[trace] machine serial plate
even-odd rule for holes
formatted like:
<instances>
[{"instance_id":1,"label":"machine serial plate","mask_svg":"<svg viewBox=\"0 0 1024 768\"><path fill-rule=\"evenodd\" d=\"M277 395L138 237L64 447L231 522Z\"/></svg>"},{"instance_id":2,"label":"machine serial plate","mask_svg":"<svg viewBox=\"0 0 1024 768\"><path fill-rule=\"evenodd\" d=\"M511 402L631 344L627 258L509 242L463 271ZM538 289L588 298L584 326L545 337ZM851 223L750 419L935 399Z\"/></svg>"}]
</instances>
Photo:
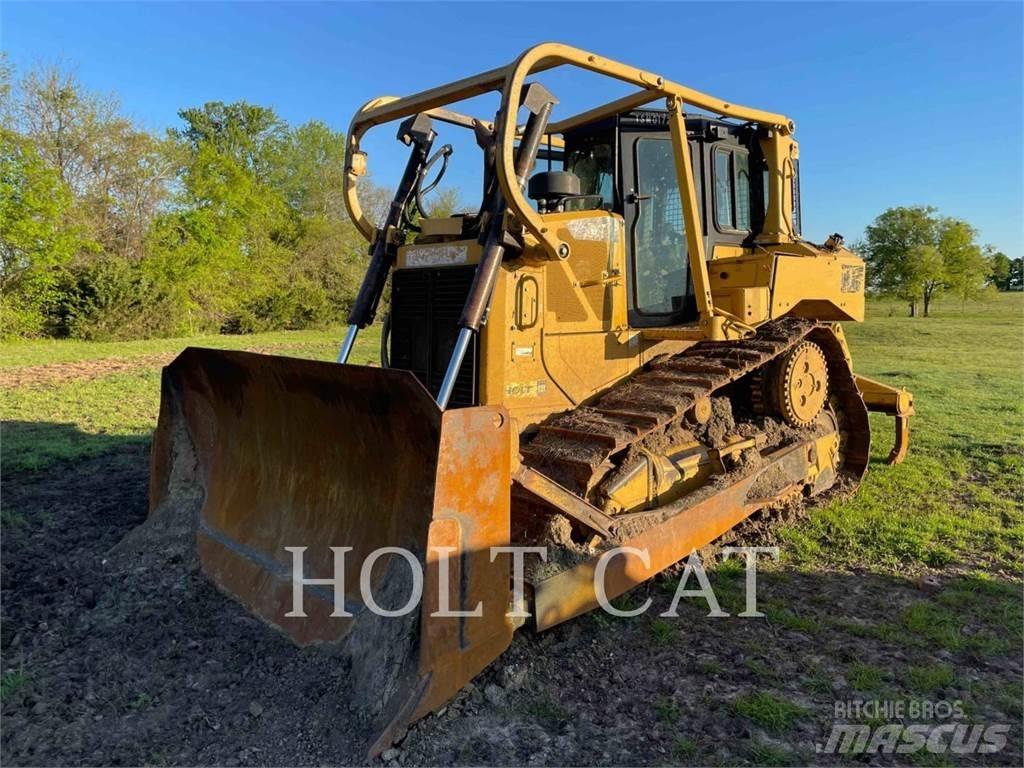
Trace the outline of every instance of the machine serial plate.
<instances>
[{"instance_id":1,"label":"machine serial plate","mask_svg":"<svg viewBox=\"0 0 1024 768\"><path fill-rule=\"evenodd\" d=\"M862 291L864 286L864 278L865 270L863 266L857 265L847 265L843 264L841 274L841 293L857 293Z\"/></svg>"},{"instance_id":2,"label":"machine serial plate","mask_svg":"<svg viewBox=\"0 0 1024 768\"><path fill-rule=\"evenodd\" d=\"M464 264L468 262L468 248L464 245L442 245L431 245L411 246L407 248L404 255L405 265L408 268L446 266Z\"/></svg>"}]
</instances>

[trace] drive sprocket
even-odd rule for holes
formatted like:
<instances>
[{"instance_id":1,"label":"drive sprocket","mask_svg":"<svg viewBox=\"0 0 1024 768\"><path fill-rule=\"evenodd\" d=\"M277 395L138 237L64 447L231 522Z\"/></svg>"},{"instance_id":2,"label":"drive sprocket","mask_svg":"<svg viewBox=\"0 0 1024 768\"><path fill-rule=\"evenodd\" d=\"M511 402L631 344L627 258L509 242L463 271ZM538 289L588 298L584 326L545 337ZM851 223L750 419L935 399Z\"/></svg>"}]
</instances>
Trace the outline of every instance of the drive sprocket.
<instances>
[{"instance_id":1,"label":"drive sprocket","mask_svg":"<svg viewBox=\"0 0 1024 768\"><path fill-rule=\"evenodd\" d=\"M828 401L829 387L828 368L824 352L815 342L803 340L785 353L773 367L763 384L774 410L792 427L806 427L812 424Z\"/></svg>"}]
</instances>

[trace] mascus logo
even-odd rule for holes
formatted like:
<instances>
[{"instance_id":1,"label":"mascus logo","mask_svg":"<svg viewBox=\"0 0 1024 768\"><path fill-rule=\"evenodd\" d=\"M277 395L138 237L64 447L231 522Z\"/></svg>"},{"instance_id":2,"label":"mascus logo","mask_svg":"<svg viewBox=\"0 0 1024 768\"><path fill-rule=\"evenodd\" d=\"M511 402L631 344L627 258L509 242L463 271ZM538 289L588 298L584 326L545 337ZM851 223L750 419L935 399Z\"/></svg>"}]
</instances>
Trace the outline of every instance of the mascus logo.
<instances>
[{"instance_id":1,"label":"mascus logo","mask_svg":"<svg viewBox=\"0 0 1024 768\"><path fill-rule=\"evenodd\" d=\"M874 728L865 724L834 724L826 745L816 744L816 752L823 754L911 754L924 750L933 754L992 754L1000 751L1006 746L1009 724L986 725L962 723L945 723L937 725L911 724L886 724Z\"/></svg>"}]
</instances>

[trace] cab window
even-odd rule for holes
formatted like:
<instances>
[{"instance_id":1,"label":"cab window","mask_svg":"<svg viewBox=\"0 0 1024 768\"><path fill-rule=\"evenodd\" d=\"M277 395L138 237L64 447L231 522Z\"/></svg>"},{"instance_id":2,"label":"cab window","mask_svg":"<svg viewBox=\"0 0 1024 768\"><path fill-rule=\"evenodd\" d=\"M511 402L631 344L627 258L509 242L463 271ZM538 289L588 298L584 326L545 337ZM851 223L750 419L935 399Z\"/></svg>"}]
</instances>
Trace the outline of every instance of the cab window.
<instances>
[{"instance_id":1,"label":"cab window","mask_svg":"<svg viewBox=\"0 0 1024 768\"><path fill-rule=\"evenodd\" d=\"M720 231L735 231L748 232L752 230L752 218L751 214L752 192L750 180L749 157L746 151L717 148L714 151L714 190L715 224Z\"/></svg>"},{"instance_id":2,"label":"cab window","mask_svg":"<svg viewBox=\"0 0 1024 768\"><path fill-rule=\"evenodd\" d=\"M613 205L613 159L614 155L611 145L606 143L594 143L569 151L565 161L565 169L579 177L582 195L601 195L603 208L610 209Z\"/></svg>"},{"instance_id":3,"label":"cab window","mask_svg":"<svg viewBox=\"0 0 1024 768\"><path fill-rule=\"evenodd\" d=\"M685 228L675 169L672 143L669 138L639 138L635 143L637 209L633 232L634 286L635 309L642 314L666 314L681 311L688 291L688 253Z\"/></svg>"}]
</instances>

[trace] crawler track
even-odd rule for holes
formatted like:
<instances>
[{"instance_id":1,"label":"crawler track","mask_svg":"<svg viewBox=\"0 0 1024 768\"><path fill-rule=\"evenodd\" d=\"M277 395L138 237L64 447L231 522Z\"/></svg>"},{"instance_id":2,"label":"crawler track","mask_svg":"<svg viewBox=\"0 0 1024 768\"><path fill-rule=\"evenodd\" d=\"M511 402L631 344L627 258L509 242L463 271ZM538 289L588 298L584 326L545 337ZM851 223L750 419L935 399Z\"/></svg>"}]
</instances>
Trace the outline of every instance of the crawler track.
<instances>
[{"instance_id":1,"label":"crawler track","mask_svg":"<svg viewBox=\"0 0 1024 768\"><path fill-rule=\"evenodd\" d=\"M816 343L826 352L831 390L830 402L839 419L843 462L841 469L847 480L858 483L867 466L870 439L867 412L842 345L829 325L796 318L785 318L763 325L752 339L732 342L701 342L679 354L655 361L633 377L611 388L594 402L556 416L541 425L533 440L521 448L524 462L586 498L609 472L615 468L630 447L684 419L695 404L750 374L755 373L806 338Z\"/></svg>"}]
</instances>

